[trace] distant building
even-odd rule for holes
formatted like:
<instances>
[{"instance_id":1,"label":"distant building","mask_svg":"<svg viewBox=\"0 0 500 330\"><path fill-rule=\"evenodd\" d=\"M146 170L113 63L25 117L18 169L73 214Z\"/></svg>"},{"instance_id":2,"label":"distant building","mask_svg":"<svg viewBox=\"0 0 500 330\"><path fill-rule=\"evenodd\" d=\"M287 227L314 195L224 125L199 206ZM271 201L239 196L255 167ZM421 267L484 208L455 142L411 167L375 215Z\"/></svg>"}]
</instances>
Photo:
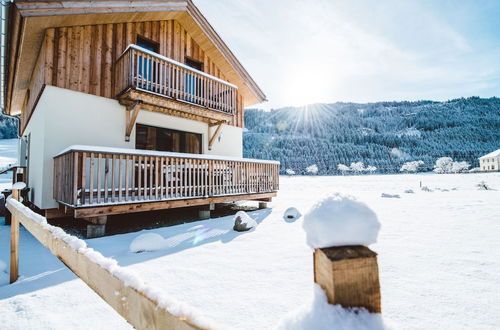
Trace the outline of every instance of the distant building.
<instances>
[{"instance_id":1,"label":"distant building","mask_svg":"<svg viewBox=\"0 0 500 330\"><path fill-rule=\"evenodd\" d=\"M494 151L479 158L480 166L480 170L483 171L500 171L500 149Z\"/></svg>"}]
</instances>

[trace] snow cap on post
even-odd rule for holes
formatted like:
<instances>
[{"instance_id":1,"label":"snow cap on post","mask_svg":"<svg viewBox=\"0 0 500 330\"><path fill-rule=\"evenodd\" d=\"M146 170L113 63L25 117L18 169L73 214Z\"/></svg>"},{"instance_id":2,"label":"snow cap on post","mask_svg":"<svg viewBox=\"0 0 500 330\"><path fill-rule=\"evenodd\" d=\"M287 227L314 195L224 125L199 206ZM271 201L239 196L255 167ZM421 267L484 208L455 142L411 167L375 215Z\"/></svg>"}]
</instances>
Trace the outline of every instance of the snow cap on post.
<instances>
[{"instance_id":1,"label":"snow cap on post","mask_svg":"<svg viewBox=\"0 0 500 330\"><path fill-rule=\"evenodd\" d=\"M353 197L335 193L317 202L304 217L303 227L306 232L307 242L310 247L315 248L324 248L337 246L356 245L362 245L367 246L371 244L376 243L380 226L381 226L374 211L371 210L365 203L358 201Z\"/></svg>"}]
</instances>

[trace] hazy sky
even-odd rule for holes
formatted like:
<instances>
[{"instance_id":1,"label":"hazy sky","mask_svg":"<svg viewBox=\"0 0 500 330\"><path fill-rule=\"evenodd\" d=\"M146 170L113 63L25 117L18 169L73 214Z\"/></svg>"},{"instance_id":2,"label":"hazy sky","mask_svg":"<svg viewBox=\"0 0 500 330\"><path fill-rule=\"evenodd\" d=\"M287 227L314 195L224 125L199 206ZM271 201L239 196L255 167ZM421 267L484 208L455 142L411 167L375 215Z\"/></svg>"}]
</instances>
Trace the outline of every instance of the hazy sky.
<instances>
[{"instance_id":1,"label":"hazy sky","mask_svg":"<svg viewBox=\"0 0 500 330\"><path fill-rule=\"evenodd\" d=\"M438 0L432 1L372 0L193 0L266 94L269 101L259 107L270 108L311 103L344 101L363 102L387 100L414 100L421 99L444 100L475 95L485 97L500 96L500 0Z\"/></svg>"}]
</instances>

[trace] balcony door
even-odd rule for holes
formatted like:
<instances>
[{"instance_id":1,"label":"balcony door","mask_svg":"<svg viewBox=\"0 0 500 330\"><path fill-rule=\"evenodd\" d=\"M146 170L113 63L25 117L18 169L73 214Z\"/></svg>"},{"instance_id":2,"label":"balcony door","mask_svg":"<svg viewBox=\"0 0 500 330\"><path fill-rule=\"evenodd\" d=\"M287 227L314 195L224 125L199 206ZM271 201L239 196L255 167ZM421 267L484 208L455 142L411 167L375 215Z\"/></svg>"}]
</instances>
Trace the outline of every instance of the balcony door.
<instances>
[{"instance_id":1,"label":"balcony door","mask_svg":"<svg viewBox=\"0 0 500 330\"><path fill-rule=\"evenodd\" d=\"M197 90L199 89L198 84L199 84L198 80L196 76L190 73L186 73L185 76L185 91L187 95L187 100L190 102L196 103L196 99L195 97L197 94ZM199 71L203 71L203 63L192 59L187 57L185 59L185 63L186 65Z\"/></svg>"},{"instance_id":2,"label":"balcony door","mask_svg":"<svg viewBox=\"0 0 500 330\"><path fill-rule=\"evenodd\" d=\"M136 124L136 149L151 150L186 153L201 154L202 152L202 136L199 134L189 132L174 130L140 124Z\"/></svg>"},{"instance_id":3,"label":"balcony door","mask_svg":"<svg viewBox=\"0 0 500 330\"><path fill-rule=\"evenodd\" d=\"M152 85L154 81L154 77L153 66L152 60L139 55L137 60L138 70L139 82L138 86L143 89L152 90ZM154 41L141 36L137 36L137 41L136 43L138 46L153 52L158 53L159 48L159 44Z\"/></svg>"}]
</instances>

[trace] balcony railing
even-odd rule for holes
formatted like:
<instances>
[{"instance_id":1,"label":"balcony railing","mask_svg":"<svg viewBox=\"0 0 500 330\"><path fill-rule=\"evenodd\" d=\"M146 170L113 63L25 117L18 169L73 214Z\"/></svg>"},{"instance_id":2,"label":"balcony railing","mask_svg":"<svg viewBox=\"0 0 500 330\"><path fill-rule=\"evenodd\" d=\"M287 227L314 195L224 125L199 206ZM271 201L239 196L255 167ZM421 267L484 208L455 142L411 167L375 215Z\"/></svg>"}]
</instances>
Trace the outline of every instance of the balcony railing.
<instances>
[{"instance_id":1,"label":"balcony railing","mask_svg":"<svg viewBox=\"0 0 500 330\"><path fill-rule=\"evenodd\" d=\"M135 45L129 45L123 54L117 60L115 66L115 79L116 95L120 95L130 89L138 90L162 96L229 114L234 114L237 106L236 99L237 87L225 81L148 50Z\"/></svg>"},{"instance_id":2,"label":"balcony railing","mask_svg":"<svg viewBox=\"0 0 500 330\"><path fill-rule=\"evenodd\" d=\"M213 156L152 151L84 146L73 146L54 157L54 200L71 207L81 207L159 201L226 196L270 193L278 191L279 177L279 162L237 158L229 158Z\"/></svg>"}]
</instances>

